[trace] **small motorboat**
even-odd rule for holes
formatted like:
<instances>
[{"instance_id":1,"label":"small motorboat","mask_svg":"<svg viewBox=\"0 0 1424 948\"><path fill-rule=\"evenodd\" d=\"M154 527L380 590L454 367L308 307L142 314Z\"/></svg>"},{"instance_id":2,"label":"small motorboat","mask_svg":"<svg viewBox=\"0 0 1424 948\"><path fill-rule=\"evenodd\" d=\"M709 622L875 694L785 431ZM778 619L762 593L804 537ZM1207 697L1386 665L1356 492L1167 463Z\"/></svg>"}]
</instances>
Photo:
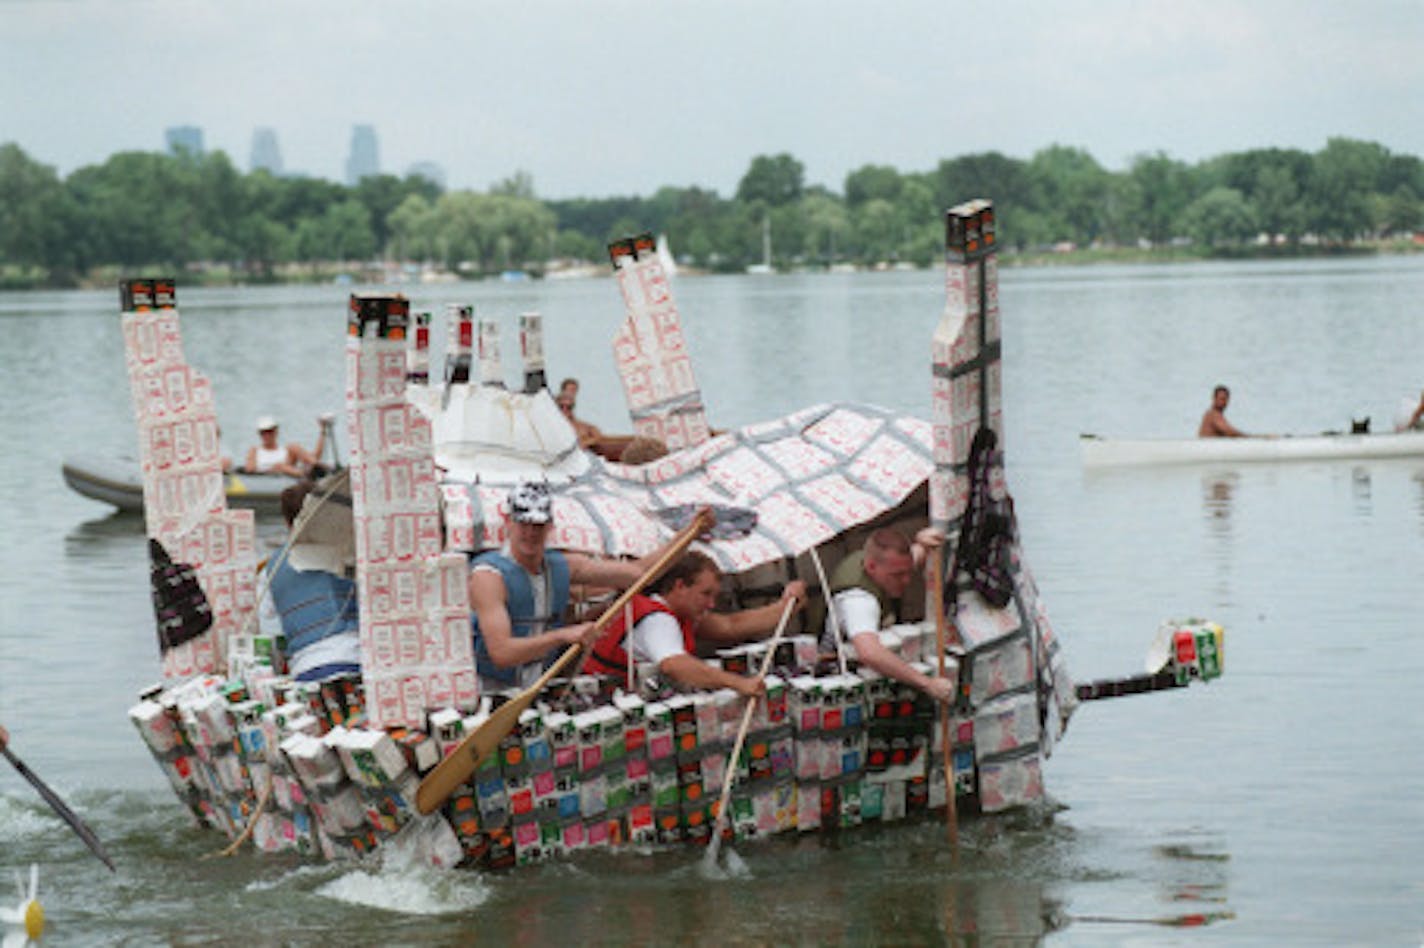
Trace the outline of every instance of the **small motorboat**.
<instances>
[{"instance_id":1,"label":"small motorboat","mask_svg":"<svg viewBox=\"0 0 1424 948\"><path fill-rule=\"evenodd\" d=\"M131 457L105 457L90 455L66 457L62 463L62 474L67 485L81 495L115 506L121 511L142 512L144 504L142 475L138 461ZM225 493L229 507L252 509L261 514L274 514L280 512L280 493L296 482L292 477L279 474L252 474L233 470L224 475Z\"/></svg>"},{"instance_id":2,"label":"small motorboat","mask_svg":"<svg viewBox=\"0 0 1424 948\"><path fill-rule=\"evenodd\" d=\"M1240 438L1188 438L1128 439L1106 438L1091 434L1080 435L1083 463L1087 467L1169 465L1208 463L1241 463L1424 457L1424 432L1407 431L1398 433L1327 433L1312 435L1255 436Z\"/></svg>"}]
</instances>

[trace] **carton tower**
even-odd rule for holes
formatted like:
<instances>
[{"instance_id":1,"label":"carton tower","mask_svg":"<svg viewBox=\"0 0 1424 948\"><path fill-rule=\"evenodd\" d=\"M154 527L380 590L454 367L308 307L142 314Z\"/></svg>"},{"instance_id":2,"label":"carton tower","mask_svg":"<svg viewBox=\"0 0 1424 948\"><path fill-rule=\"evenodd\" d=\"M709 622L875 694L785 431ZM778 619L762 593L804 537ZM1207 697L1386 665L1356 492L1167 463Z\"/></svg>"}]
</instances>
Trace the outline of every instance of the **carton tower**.
<instances>
[{"instance_id":1,"label":"carton tower","mask_svg":"<svg viewBox=\"0 0 1424 948\"><path fill-rule=\"evenodd\" d=\"M348 319L347 387L353 514L356 543L363 680L371 724L376 727L422 727L428 710L453 707L471 711L478 701L478 684L474 672L464 556L443 553L430 421L406 399L407 333L411 324L408 301L402 296L352 296Z\"/></svg>"},{"instance_id":2,"label":"carton tower","mask_svg":"<svg viewBox=\"0 0 1424 948\"><path fill-rule=\"evenodd\" d=\"M212 393L208 379L185 362L173 279L136 279L120 283L122 324L127 366L138 431L147 536L150 540L151 576L163 675L167 680L226 670L230 654L251 654L251 640L245 635L254 606L253 512L228 510Z\"/></svg>"},{"instance_id":3,"label":"carton tower","mask_svg":"<svg viewBox=\"0 0 1424 948\"><path fill-rule=\"evenodd\" d=\"M614 340L614 356L636 434L661 440L672 451L701 444L710 438L702 397L696 381L675 302L651 232L610 244L610 256L628 314Z\"/></svg>"},{"instance_id":4,"label":"carton tower","mask_svg":"<svg viewBox=\"0 0 1424 948\"><path fill-rule=\"evenodd\" d=\"M1041 767L1078 700L1032 576L1022 556L1004 473L1000 311L998 297L997 237L992 203L976 199L948 210L946 229L946 307L933 336L932 418L935 468L930 485L931 522L945 531L948 566L944 582L948 618L965 649L958 712L973 719L973 756L983 809L993 811L1038 800L1043 794ZM955 749L955 771L967 764Z\"/></svg>"}]
</instances>

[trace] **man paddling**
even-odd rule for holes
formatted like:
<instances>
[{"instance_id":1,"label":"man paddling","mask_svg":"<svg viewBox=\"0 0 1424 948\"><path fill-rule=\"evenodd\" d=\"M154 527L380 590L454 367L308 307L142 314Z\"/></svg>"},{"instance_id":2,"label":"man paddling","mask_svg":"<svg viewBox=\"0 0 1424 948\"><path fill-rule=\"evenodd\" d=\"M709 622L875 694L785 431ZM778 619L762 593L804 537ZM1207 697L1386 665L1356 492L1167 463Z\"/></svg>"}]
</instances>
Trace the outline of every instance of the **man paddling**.
<instances>
[{"instance_id":1,"label":"man paddling","mask_svg":"<svg viewBox=\"0 0 1424 948\"><path fill-rule=\"evenodd\" d=\"M901 606L901 600L929 551L943 543L942 533L930 527L919 530L913 543L896 529L879 528L870 534L862 549L842 560L829 579L831 606L835 611L836 625L828 621L825 630L826 645L836 649L842 645L833 638L837 627L844 642L852 647L859 662L885 676L910 685L940 701L949 702L955 695L955 684L948 679L923 674L892 652L880 640L878 631L896 623Z\"/></svg>"},{"instance_id":2,"label":"man paddling","mask_svg":"<svg viewBox=\"0 0 1424 948\"><path fill-rule=\"evenodd\" d=\"M1213 391L1211 407L1203 414L1199 428L1198 437L1202 438L1219 437L1249 437L1245 433L1235 427L1226 419L1224 414L1230 399L1229 389L1223 385L1217 385Z\"/></svg>"},{"instance_id":3,"label":"man paddling","mask_svg":"<svg viewBox=\"0 0 1424 948\"><path fill-rule=\"evenodd\" d=\"M622 590L636 583L668 547L635 561L601 559L544 547L553 522L552 499L546 483L527 482L517 485L508 495L509 539L502 549L481 554L473 560L468 585L476 665L483 690L525 689L538 678L546 664L571 644L592 643L596 630L593 623L562 625L572 583Z\"/></svg>"},{"instance_id":4,"label":"man paddling","mask_svg":"<svg viewBox=\"0 0 1424 948\"><path fill-rule=\"evenodd\" d=\"M778 602L733 613L711 612L721 588L722 573L707 554L691 550L654 582L652 595L634 595L630 607L633 623L631 642L634 661L655 663L659 673L684 686L699 689L730 688L747 697L765 692L762 680L725 671L696 657L699 642L728 645L767 637L775 628L788 600L798 609L805 605L805 584L798 580L787 583ZM613 618L585 661L585 672L619 678L626 689L634 687L628 676L627 612Z\"/></svg>"}]
</instances>

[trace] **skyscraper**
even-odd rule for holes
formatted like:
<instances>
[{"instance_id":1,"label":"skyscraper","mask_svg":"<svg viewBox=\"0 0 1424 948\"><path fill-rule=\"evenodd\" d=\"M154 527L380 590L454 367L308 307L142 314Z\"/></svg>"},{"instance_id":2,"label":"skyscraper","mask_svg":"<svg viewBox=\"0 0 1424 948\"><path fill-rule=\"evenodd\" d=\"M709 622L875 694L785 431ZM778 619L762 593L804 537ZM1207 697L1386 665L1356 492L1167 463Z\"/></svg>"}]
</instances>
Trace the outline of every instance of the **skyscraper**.
<instances>
[{"instance_id":1,"label":"skyscraper","mask_svg":"<svg viewBox=\"0 0 1424 948\"><path fill-rule=\"evenodd\" d=\"M349 155L346 164L346 182L348 186L355 186L362 178L380 174L376 131L372 125L354 125Z\"/></svg>"},{"instance_id":2,"label":"skyscraper","mask_svg":"<svg viewBox=\"0 0 1424 948\"><path fill-rule=\"evenodd\" d=\"M283 172L283 164L275 130L268 127L260 127L254 130L251 149L250 171L265 170L275 176L281 176Z\"/></svg>"},{"instance_id":3,"label":"skyscraper","mask_svg":"<svg viewBox=\"0 0 1424 948\"><path fill-rule=\"evenodd\" d=\"M194 126L176 126L165 129L165 140L168 153L175 156L182 152L186 152L194 157L201 157L204 152L202 128Z\"/></svg>"}]
</instances>

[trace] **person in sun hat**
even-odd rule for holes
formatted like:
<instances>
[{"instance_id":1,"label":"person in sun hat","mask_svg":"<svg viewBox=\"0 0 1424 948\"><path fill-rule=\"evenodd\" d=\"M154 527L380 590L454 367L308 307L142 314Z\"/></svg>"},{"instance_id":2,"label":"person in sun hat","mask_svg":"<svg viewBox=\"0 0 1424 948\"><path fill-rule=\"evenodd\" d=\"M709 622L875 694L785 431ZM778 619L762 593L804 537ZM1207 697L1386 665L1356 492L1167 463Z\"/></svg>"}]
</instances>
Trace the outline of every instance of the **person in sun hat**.
<instances>
[{"instance_id":1,"label":"person in sun hat","mask_svg":"<svg viewBox=\"0 0 1424 948\"><path fill-rule=\"evenodd\" d=\"M324 415L318 419L319 433L314 451L309 451L301 444L292 442L282 445L278 441L279 424L276 418L270 415L263 415L257 419L256 426L260 441L249 449L243 470L248 473L279 473L298 478L310 477L318 473L319 459L324 452L327 430L332 422L332 416Z\"/></svg>"},{"instance_id":2,"label":"person in sun hat","mask_svg":"<svg viewBox=\"0 0 1424 948\"><path fill-rule=\"evenodd\" d=\"M527 480L512 488L505 503L509 537L501 549L484 552L473 559L468 583L475 659L483 690L523 689L531 685L566 646L592 643L596 630L592 622L563 625L571 584L584 584L621 590L633 585L669 547L665 546L638 560L605 559L546 547L554 523L553 498L547 483Z\"/></svg>"}]
</instances>

